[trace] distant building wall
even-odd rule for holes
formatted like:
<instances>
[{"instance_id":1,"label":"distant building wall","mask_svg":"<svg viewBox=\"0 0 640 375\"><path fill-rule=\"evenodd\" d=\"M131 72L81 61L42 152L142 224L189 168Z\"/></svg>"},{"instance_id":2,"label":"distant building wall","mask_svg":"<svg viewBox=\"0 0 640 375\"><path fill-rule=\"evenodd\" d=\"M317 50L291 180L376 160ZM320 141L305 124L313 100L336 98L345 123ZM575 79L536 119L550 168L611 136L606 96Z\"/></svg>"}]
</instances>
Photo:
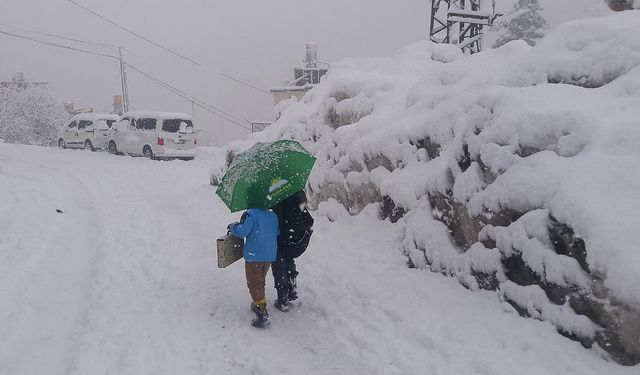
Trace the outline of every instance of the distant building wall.
<instances>
[{"instance_id":1,"label":"distant building wall","mask_svg":"<svg viewBox=\"0 0 640 375\"><path fill-rule=\"evenodd\" d=\"M276 106L281 102L289 99L293 96L295 96L299 102L302 98L311 87L304 88L297 87L293 87L289 88L271 89L272 94L273 92L274 102L274 106Z\"/></svg>"},{"instance_id":2,"label":"distant building wall","mask_svg":"<svg viewBox=\"0 0 640 375\"><path fill-rule=\"evenodd\" d=\"M295 67L293 81L288 81L284 83L284 87L277 87L270 90L274 98L274 106L276 106L281 102L289 99L293 96L300 100L312 87L320 82L322 77L328 72L329 64L318 61L317 42L308 42L305 46L305 67Z\"/></svg>"}]
</instances>

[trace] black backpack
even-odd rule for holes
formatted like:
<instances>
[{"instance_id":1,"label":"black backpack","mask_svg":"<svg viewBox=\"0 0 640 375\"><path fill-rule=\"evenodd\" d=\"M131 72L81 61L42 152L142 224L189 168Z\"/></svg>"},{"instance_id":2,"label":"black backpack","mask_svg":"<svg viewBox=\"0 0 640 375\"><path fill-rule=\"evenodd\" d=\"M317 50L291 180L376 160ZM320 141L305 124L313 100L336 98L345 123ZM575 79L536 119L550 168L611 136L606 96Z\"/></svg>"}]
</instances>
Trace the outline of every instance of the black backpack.
<instances>
[{"instance_id":1,"label":"black backpack","mask_svg":"<svg viewBox=\"0 0 640 375\"><path fill-rule=\"evenodd\" d=\"M313 232L312 228L314 221L307 209L305 209L300 216L300 225L297 226L295 234L284 240L285 241L289 254L293 258L297 258L305 252L309 244L310 239Z\"/></svg>"},{"instance_id":2,"label":"black backpack","mask_svg":"<svg viewBox=\"0 0 640 375\"><path fill-rule=\"evenodd\" d=\"M306 203L306 197L302 191L280 202L274 209L279 219L281 235L278 242L288 257L296 258L303 254L308 246L311 236L313 232L312 228L314 220L306 207L302 210L300 205Z\"/></svg>"}]
</instances>

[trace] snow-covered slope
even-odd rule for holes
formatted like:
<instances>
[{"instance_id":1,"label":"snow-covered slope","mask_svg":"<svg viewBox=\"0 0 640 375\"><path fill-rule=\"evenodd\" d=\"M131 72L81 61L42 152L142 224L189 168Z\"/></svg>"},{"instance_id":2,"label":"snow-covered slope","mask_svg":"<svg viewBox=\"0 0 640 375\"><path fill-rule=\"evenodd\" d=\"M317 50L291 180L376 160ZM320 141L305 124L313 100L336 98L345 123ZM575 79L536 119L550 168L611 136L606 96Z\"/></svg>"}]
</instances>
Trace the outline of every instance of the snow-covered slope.
<instances>
[{"instance_id":1,"label":"snow-covered slope","mask_svg":"<svg viewBox=\"0 0 640 375\"><path fill-rule=\"evenodd\" d=\"M579 345L556 334L548 324L522 318L490 292L472 293L460 287L455 280L430 273L407 270L402 253L390 251L400 228L377 218L377 207L371 206L356 217L345 216L332 223L324 216L316 215L316 230L309 249L299 260L299 300L288 314L271 311L272 329L263 332L250 327L249 299L241 262L223 270L217 269L214 242L236 215L231 215L207 183L208 160L160 162L79 151L0 144L0 374L22 375L33 374L69 375L102 374L322 374L522 374L631 375L638 371L601 360L597 353L584 351ZM276 298L270 274L267 298Z\"/></svg>"},{"instance_id":2,"label":"snow-covered slope","mask_svg":"<svg viewBox=\"0 0 640 375\"><path fill-rule=\"evenodd\" d=\"M640 148L640 38L640 11L629 11L605 17L573 21L560 26L533 49L519 41L466 58L453 46L417 43L388 58L344 61L335 65L326 79L297 104L288 103L274 127L228 147L231 153L242 151L256 141L283 138L300 139L319 158L308 185L318 209L340 216L339 202L353 215L372 202L383 202L381 213L404 227L397 245L408 257L410 265L452 275L469 289L493 289L522 314L552 322L562 334L579 340L587 347L596 342L624 364L640 362L640 261L635 232L640 226Z\"/></svg>"}]
</instances>

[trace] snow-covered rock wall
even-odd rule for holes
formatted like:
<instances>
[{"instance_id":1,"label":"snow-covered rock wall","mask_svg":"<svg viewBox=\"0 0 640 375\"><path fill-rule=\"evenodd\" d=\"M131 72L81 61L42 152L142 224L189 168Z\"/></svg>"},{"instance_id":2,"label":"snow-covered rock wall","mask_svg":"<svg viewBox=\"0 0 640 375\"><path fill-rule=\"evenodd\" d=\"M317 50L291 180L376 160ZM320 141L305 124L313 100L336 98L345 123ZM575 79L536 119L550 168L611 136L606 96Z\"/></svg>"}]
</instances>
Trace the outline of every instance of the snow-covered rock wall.
<instances>
[{"instance_id":1,"label":"snow-covered rock wall","mask_svg":"<svg viewBox=\"0 0 640 375\"><path fill-rule=\"evenodd\" d=\"M408 265L454 276L467 288L494 290L523 315L551 322L561 333L590 347L597 344L622 364L640 363L640 253L636 231L640 226L640 11L629 11L602 18L575 21L562 25L532 48L522 42L512 42L499 49L464 57L456 47L423 42L408 47L389 58L346 60L333 66L328 76L299 102L284 108L274 126L245 140L228 145L228 158L258 142L290 137L301 141L319 158L308 185L313 204L330 216L356 214L370 203L379 203L381 217L399 223L403 234L397 245L407 255Z\"/></svg>"}]
</instances>

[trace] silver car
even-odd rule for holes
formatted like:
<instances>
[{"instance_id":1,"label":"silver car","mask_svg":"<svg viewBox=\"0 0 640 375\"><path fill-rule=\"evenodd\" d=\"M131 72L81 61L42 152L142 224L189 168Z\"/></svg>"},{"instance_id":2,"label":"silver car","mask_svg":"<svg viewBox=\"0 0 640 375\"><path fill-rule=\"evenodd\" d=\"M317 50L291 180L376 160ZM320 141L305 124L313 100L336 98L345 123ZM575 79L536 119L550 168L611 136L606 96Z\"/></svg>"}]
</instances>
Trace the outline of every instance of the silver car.
<instances>
[{"instance_id":1,"label":"silver car","mask_svg":"<svg viewBox=\"0 0 640 375\"><path fill-rule=\"evenodd\" d=\"M60 148L84 148L94 151L98 149L107 149L107 140L110 128L118 121L119 116L114 114L106 114L89 113L76 115L72 118L58 131L57 138L57 143Z\"/></svg>"}]
</instances>

